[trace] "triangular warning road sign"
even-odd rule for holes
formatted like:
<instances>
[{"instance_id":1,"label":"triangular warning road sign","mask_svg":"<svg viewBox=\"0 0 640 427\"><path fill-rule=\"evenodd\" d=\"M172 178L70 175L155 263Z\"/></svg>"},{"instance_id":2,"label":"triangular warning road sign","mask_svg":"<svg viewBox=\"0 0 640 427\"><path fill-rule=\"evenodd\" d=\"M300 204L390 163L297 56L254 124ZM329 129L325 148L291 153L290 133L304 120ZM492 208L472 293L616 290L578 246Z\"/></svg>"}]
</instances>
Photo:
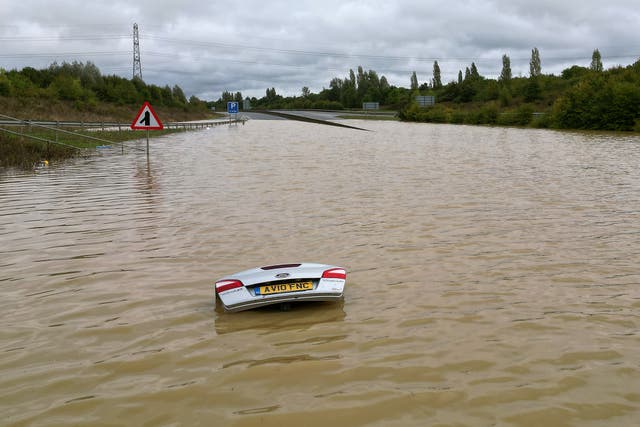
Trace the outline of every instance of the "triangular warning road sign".
<instances>
[{"instance_id":1,"label":"triangular warning road sign","mask_svg":"<svg viewBox=\"0 0 640 427\"><path fill-rule=\"evenodd\" d=\"M162 123L152 108L148 101L145 101L131 125L131 129L138 130L160 130L164 128Z\"/></svg>"}]
</instances>

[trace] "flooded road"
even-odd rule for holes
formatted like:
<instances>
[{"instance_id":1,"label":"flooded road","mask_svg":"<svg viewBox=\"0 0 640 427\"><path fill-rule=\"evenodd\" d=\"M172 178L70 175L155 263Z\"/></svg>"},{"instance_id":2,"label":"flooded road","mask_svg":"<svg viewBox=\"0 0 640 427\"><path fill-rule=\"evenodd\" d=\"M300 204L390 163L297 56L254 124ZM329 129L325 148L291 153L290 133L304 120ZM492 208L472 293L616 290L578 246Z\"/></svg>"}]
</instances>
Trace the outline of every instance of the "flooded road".
<instances>
[{"instance_id":1,"label":"flooded road","mask_svg":"<svg viewBox=\"0 0 640 427\"><path fill-rule=\"evenodd\" d=\"M640 137L460 126L348 121L373 133L296 122L250 120L245 126L221 127L151 140L151 154L106 150L100 155L26 173L0 173L0 425L30 425L402 426L633 426L640 417ZM229 314L215 310L213 282L224 275L256 266L299 261L335 264L348 268L344 302L300 305L287 312L260 310Z\"/></svg>"}]
</instances>

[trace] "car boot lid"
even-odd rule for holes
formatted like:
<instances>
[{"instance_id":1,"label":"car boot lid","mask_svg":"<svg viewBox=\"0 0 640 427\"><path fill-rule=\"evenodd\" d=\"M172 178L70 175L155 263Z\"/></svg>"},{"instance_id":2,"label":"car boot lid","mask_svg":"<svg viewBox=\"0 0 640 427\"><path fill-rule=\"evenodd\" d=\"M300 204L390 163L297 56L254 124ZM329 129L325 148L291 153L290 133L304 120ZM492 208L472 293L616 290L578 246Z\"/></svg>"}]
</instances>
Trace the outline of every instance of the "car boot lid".
<instances>
[{"instance_id":1,"label":"car boot lid","mask_svg":"<svg viewBox=\"0 0 640 427\"><path fill-rule=\"evenodd\" d=\"M218 282L225 280L240 280L244 286L250 286L262 283L267 283L277 281L305 279L321 279L325 273L325 277L338 277L346 275L346 271L340 267L332 265L315 263L292 263L288 264L279 264L260 267L239 272L219 279ZM336 276L335 272L339 273Z\"/></svg>"}]
</instances>

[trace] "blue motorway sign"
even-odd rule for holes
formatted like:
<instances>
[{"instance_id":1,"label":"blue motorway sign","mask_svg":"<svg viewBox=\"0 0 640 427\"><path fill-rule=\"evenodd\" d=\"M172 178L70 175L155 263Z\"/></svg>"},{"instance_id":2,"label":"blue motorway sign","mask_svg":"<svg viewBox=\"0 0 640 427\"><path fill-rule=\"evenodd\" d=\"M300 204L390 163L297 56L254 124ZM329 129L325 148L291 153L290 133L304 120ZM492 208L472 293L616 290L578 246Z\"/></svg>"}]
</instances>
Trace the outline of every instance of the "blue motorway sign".
<instances>
[{"instance_id":1,"label":"blue motorway sign","mask_svg":"<svg viewBox=\"0 0 640 427\"><path fill-rule=\"evenodd\" d=\"M238 112L238 102L228 102L227 105L227 110L229 114L237 114Z\"/></svg>"}]
</instances>

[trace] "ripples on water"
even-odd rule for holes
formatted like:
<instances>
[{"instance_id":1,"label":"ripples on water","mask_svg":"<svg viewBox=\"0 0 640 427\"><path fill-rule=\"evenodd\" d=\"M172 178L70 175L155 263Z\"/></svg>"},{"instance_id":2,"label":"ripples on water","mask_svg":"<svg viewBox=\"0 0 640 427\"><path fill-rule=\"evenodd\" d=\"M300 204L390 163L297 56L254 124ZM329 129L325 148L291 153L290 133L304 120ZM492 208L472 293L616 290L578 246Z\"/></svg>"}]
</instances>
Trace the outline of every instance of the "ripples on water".
<instances>
[{"instance_id":1,"label":"ripples on water","mask_svg":"<svg viewBox=\"0 0 640 427\"><path fill-rule=\"evenodd\" d=\"M639 262L640 138L511 129L359 122L373 133L281 121L252 121L243 126L176 135L152 141L150 158L136 151L122 156L117 150L24 174L0 174L0 412L8 425L128 424L133 425L450 425L559 426L636 425L640 415ZM322 262L346 266L349 272L344 304L306 304L286 313L268 309L226 315L214 308L212 283L222 275L261 265L294 261Z\"/></svg>"}]
</instances>

